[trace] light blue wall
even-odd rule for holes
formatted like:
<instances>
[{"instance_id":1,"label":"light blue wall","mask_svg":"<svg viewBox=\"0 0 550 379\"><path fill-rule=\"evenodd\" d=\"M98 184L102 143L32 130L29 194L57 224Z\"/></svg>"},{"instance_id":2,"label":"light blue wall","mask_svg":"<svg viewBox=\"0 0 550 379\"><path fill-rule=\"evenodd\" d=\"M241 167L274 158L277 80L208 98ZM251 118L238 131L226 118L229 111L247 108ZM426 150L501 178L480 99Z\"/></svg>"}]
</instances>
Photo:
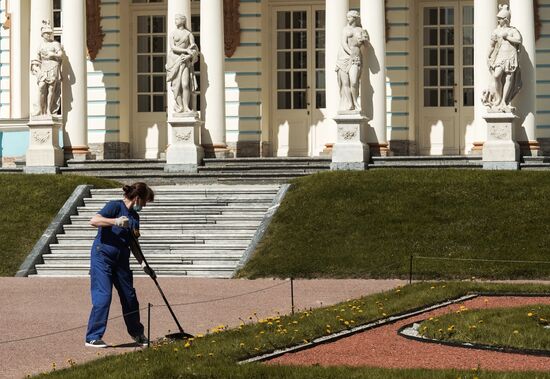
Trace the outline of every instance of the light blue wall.
<instances>
[{"instance_id":1,"label":"light blue wall","mask_svg":"<svg viewBox=\"0 0 550 379\"><path fill-rule=\"evenodd\" d=\"M0 141L1 145L0 150L0 156L9 157L13 157L24 156L28 147L29 133L28 131L22 131L20 132L8 132L0 133Z\"/></svg>"}]
</instances>

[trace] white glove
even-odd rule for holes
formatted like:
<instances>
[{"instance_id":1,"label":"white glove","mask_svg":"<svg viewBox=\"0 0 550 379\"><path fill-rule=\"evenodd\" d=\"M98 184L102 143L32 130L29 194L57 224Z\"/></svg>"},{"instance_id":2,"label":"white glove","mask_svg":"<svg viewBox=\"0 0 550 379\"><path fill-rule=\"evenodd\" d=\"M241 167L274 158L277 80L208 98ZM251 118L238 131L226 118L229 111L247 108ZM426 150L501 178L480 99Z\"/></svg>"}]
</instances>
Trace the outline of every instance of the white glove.
<instances>
[{"instance_id":1,"label":"white glove","mask_svg":"<svg viewBox=\"0 0 550 379\"><path fill-rule=\"evenodd\" d=\"M115 219L114 224L116 226L126 228L129 226L129 221L128 217L124 216L122 216Z\"/></svg>"}]
</instances>

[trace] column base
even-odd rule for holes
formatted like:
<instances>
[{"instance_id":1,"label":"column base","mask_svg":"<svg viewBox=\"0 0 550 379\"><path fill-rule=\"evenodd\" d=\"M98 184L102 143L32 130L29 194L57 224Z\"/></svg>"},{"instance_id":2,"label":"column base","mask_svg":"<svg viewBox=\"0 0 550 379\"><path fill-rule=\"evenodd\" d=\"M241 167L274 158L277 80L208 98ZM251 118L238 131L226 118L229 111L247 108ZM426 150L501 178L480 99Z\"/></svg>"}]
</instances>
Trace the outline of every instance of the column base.
<instances>
[{"instance_id":1,"label":"column base","mask_svg":"<svg viewBox=\"0 0 550 379\"><path fill-rule=\"evenodd\" d=\"M205 155L206 158L216 158L220 159L231 158L234 156L228 148L226 144L214 144L212 145L202 145Z\"/></svg>"},{"instance_id":2,"label":"column base","mask_svg":"<svg viewBox=\"0 0 550 379\"><path fill-rule=\"evenodd\" d=\"M538 141L518 141L518 143L520 147L520 152L522 156L530 156L534 157L542 155L541 154L541 147Z\"/></svg>"},{"instance_id":3,"label":"column base","mask_svg":"<svg viewBox=\"0 0 550 379\"><path fill-rule=\"evenodd\" d=\"M164 167L164 171L170 173L182 172L185 173L197 173L198 171L198 165L196 164L166 164Z\"/></svg>"},{"instance_id":4,"label":"column base","mask_svg":"<svg viewBox=\"0 0 550 379\"><path fill-rule=\"evenodd\" d=\"M67 146L63 148L64 152L64 156L65 160L84 161L92 158L88 147L86 146Z\"/></svg>"},{"instance_id":5,"label":"column base","mask_svg":"<svg viewBox=\"0 0 550 379\"><path fill-rule=\"evenodd\" d=\"M485 162L484 160L483 165L483 169L486 170L519 170L520 167L519 162Z\"/></svg>"},{"instance_id":6,"label":"column base","mask_svg":"<svg viewBox=\"0 0 550 379\"><path fill-rule=\"evenodd\" d=\"M479 156L482 155L484 142L473 142L473 146L474 145L470 152L471 155Z\"/></svg>"},{"instance_id":7,"label":"column base","mask_svg":"<svg viewBox=\"0 0 550 379\"><path fill-rule=\"evenodd\" d=\"M26 174L59 174L60 170L58 166L25 166L22 171Z\"/></svg>"},{"instance_id":8,"label":"column base","mask_svg":"<svg viewBox=\"0 0 550 379\"><path fill-rule=\"evenodd\" d=\"M322 152L321 151L320 156L325 157L332 157L333 151L334 143L326 143L324 148Z\"/></svg>"},{"instance_id":9,"label":"column base","mask_svg":"<svg viewBox=\"0 0 550 379\"><path fill-rule=\"evenodd\" d=\"M387 157L393 155L390 149L389 148L389 144L387 143L368 143L371 156Z\"/></svg>"},{"instance_id":10,"label":"column base","mask_svg":"<svg viewBox=\"0 0 550 379\"><path fill-rule=\"evenodd\" d=\"M335 171L339 170L358 171L363 171L367 169L368 169L368 163L364 162L331 162L330 167L331 170Z\"/></svg>"}]
</instances>

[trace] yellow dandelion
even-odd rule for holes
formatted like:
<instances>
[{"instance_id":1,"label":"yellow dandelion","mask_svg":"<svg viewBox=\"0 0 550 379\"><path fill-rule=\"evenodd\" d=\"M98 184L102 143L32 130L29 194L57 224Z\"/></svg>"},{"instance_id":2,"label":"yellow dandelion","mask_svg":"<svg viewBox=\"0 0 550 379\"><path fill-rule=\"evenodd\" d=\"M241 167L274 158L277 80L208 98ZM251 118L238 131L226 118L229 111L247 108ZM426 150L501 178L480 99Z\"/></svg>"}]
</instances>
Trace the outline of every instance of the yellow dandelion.
<instances>
[{"instance_id":1,"label":"yellow dandelion","mask_svg":"<svg viewBox=\"0 0 550 379\"><path fill-rule=\"evenodd\" d=\"M515 334L519 334L519 331L518 330L514 330L513 333Z\"/></svg>"},{"instance_id":2,"label":"yellow dandelion","mask_svg":"<svg viewBox=\"0 0 550 379\"><path fill-rule=\"evenodd\" d=\"M533 315L533 313L532 312L528 312L527 315L528 317L532 317Z\"/></svg>"}]
</instances>

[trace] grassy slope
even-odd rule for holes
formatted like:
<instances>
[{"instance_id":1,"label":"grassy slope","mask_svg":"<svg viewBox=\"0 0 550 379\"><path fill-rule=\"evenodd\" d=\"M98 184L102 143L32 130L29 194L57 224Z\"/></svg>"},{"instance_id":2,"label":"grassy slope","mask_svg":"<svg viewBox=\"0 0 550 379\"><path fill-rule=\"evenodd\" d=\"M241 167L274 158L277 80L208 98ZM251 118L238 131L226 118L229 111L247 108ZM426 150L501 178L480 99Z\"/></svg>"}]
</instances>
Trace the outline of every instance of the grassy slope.
<instances>
[{"instance_id":1,"label":"grassy slope","mask_svg":"<svg viewBox=\"0 0 550 379\"><path fill-rule=\"evenodd\" d=\"M456 314L450 314L422 322L420 329L422 334L429 338L457 342L467 342L527 349L550 350L549 330L543 329L550 318L550 306L537 305L533 306L501 309L473 310L466 310Z\"/></svg>"},{"instance_id":2,"label":"grassy slope","mask_svg":"<svg viewBox=\"0 0 550 379\"><path fill-rule=\"evenodd\" d=\"M65 175L34 175L0 174L0 276L13 276L45 229L77 186L81 184L92 184L97 188L119 187L119 183L96 178Z\"/></svg>"},{"instance_id":3,"label":"grassy slope","mask_svg":"<svg viewBox=\"0 0 550 379\"><path fill-rule=\"evenodd\" d=\"M323 308L300 312L292 316L275 317L244 325L238 328L207 335L196 339L186 346L184 342L162 345L128 354L107 357L69 369L50 373L52 378L91 378L98 377L121 378L293 378L400 378L406 379L425 378L510 378L550 378L550 373L502 373L447 370L399 370L335 367L331 368L270 366L262 364L236 365L238 361L283 347L301 344L303 340L310 340L327 334L327 325L331 325L330 332L335 332L381 318L383 313L391 314L461 296L471 291L518 292L550 293L550 286L487 284L467 282L448 283L421 283ZM346 325L352 319L356 323ZM284 329L288 332L277 331Z\"/></svg>"},{"instance_id":4,"label":"grassy slope","mask_svg":"<svg viewBox=\"0 0 550 379\"><path fill-rule=\"evenodd\" d=\"M410 254L435 257L540 260L550 260L550 214L546 211L550 206L550 175L542 172L496 172L457 170L385 170L364 172L335 172L318 174L297 180L273 219L266 236L248 265L241 271L241 275L252 278L268 276L283 277L407 277ZM549 277L550 265L460 263L420 260L415 260L415 278L488 277L492 278Z\"/></svg>"}]
</instances>

